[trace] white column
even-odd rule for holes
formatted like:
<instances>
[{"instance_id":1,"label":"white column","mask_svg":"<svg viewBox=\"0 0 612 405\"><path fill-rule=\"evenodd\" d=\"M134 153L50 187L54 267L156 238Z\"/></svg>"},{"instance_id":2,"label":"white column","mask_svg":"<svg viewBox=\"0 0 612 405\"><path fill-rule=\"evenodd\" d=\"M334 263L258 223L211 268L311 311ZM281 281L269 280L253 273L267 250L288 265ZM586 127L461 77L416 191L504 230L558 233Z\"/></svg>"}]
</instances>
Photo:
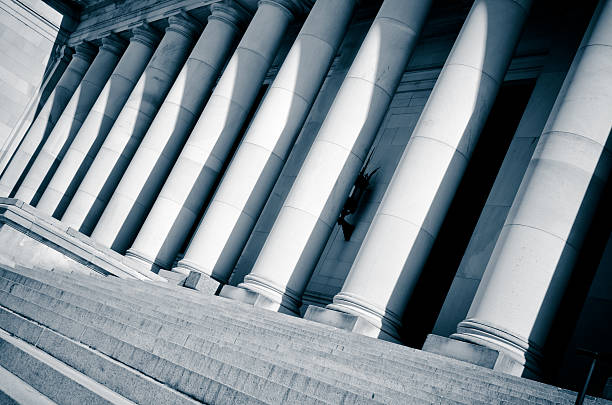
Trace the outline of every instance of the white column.
<instances>
[{"instance_id":1,"label":"white column","mask_svg":"<svg viewBox=\"0 0 612 405\"><path fill-rule=\"evenodd\" d=\"M166 31L149 64L136 85L77 190L62 218L64 223L88 235L93 229L144 135L148 129L171 86L188 56L200 27L199 23L186 14L169 17Z\"/></svg>"},{"instance_id":2,"label":"white column","mask_svg":"<svg viewBox=\"0 0 612 405\"><path fill-rule=\"evenodd\" d=\"M386 334L397 339L404 308L412 293L456 191L510 62L530 6L530 0L477 0L473 5L418 121L340 293L335 296L328 308L363 317L374 326L371 333L380 336Z\"/></svg>"},{"instance_id":3,"label":"white column","mask_svg":"<svg viewBox=\"0 0 612 405\"><path fill-rule=\"evenodd\" d=\"M612 167L611 143L612 111L612 0L602 0L588 28L535 150L490 259L466 320L460 323L453 338L500 350L516 360L528 371L539 373L540 350L546 341L552 323L588 230L593 220L593 215Z\"/></svg>"},{"instance_id":4,"label":"white column","mask_svg":"<svg viewBox=\"0 0 612 405\"><path fill-rule=\"evenodd\" d=\"M290 191L251 272L240 286L263 295L275 303L268 308L298 313L302 294L368 152L397 87L416 42L430 5L430 1L418 0L385 0L382 5L341 87Z\"/></svg>"},{"instance_id":5,"label":"white column","mask_svg":"<svg viewBox=\"0 0 612 405\"><path fill-rule=\"evenodd\" d=\"M84 42L75 47L76 52L62 76L24 137L0 178L0 196L6 197L10 196L29 168L30 160L35 156L62 113L91 63L97 50L90 43Z\"/></svg>"},{"instance_id":6,"label":"white column","mask_svg":"<svg viewBox=\"0 0 612 405\"><path fill-rule=\"evenodd\" d=\"M335 56L351 17L356 1L317 0L260 107L220 184L183 258L177 266L191 270L196 270L221 282L226 283L268 198Z\"/></svg>"},{"instance_id":7,"label":"white column","mask_svg":"<svg viewBox=\"0 0 612 405\"><path fill-rule=\"evenodd\" d=\"M62 216L77 188L87 171L133 89L148 63L159 40L159 35L146 24L141 24L132 30L132 35L128 46L108 81L98 97L52 178L43 193L36 206L40 210L58 218Z\"/></svg>"},{"instance_id":8,"label":"white column","mask_svg":"<svg viewBox=\"0 0 612 405\"><path fill-rule=\"evenodd\" d=\"M202 207L223 165L253 103L281 42L296 6L288 1L262 0L242 39L224 71L217 85L180 154L171 172L131 248L125 254L152 268L159 267L168 268L172 263Z\"/></svg>"},{"instance_id":9,"label":"white column","mask_svg":"<svg viewBox=\"0 0 612 405\"><path fill-rule=\"evenodd\" d=\"M16 198L35 206L68 147L77 133L111 74L125 48L125 42L118 36L111 34L101 40L101 45L96 56L50 134L47 138L15 195Z\"/></svg>"},{"instance_id":10,"label":"white column","mask_svg":"<svg viewBox=\"0 0 612 405\"><path fill-rule=\"evenodd\" d=\"M66 45L64 45L56 51L54 59L55 61L49 73L28 104L21 116L16 126L12 129L10 134L6 139L1 149L2 153L0 160L0 173L4 170L10 159L31 125L36 118L39 112L38 107L46 102L51 93L58 83L72 58L73 50Z\"/></svg>"},{"instance_id":11,"label":"white column","mask_svg":"<svg viewBox=\"0 0 612 405\"><path fill-rule=\"evenodd\" d=\"M238 8L234 9L221 4L214 4L205 29L156 116L91 235L97 242L123 253L130 245L170 171L185 141L201 112L220 71L225 64L241 27L249 17L247 13Z\"/></svg>"}]
</instances>

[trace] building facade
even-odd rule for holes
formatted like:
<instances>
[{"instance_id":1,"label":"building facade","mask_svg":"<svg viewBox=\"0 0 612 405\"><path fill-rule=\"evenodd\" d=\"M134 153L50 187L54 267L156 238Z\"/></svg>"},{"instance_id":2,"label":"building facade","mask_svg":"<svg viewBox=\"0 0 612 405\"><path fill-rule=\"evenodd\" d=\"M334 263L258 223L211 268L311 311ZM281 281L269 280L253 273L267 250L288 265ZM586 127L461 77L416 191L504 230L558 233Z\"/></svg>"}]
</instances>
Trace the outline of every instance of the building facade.
<instances>
[{"instance_id":1,"label":"building facade","mask_svg":"<svg viewBox=\"0 0 612 405\"><path fill-rule=\"evenodd\" d=\"M612 0L565 2L520 0L433 1L425 0L227 0L2 2L2 135L0 191L5 212L0 230L2 264L84 272L93 271L128 278L160 280L160 276L202 291L476 363L480 348L500 354L494 369L577 389L590 361L576 355L576 348L606 352L612 341L612 249L610 203L612 104ZM612 369L602 364L595 372L593 394L601 394Z\"/></svg>"}]
</instances>

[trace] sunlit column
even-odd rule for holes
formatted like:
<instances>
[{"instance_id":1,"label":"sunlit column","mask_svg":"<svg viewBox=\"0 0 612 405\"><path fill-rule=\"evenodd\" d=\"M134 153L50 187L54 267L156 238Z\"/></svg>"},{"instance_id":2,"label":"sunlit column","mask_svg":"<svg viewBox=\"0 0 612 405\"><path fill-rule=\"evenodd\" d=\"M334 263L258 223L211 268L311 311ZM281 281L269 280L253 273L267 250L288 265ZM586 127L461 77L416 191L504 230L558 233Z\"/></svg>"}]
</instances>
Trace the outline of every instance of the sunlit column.
<instances>
[{"instance_id":1,"label":"sunlit column","mask_svg":"<svg viewBox=\"0 0 612 405\"><path fill-rule=\"evenodd\" d=\"M55 52L55 54L53 66L39 88L37 88L35 93L25 109L17 124L6 139L1 149L3 154L0 157L0 173L4 170L10 159L31 125L36 118L38 113L38 106L45 103L51 93L61 78L72 58L73 50L66 45L64 45Z\"/></svg>"},{"instance_id":2,"label":"sunlit column","mask_svg":"<svg viewBox=\"0 0 612 405\"><path fill-rule=\"evenodd\" d=\"M83 42L75 47L76 52L62 76L24 137L0 178L0 196L7 197L12 193L29 168L31 159L35 156L39 148L48 136L74 93L95 56L97 49L89 43Z\"/></svg>"},{"instance_id":3,"label":"sunlit column","mask_svg":"<svg viewBox=\"0 0 612 405\"><path fill-rule=\"evenodd\" d=\"M125 47L124 41L118 36L111 34L101 40L101 45L96 56L50 134L47 138L23 181L17 191L14 197L35 206L41 195L62 158L67 148L78 131L116 65Z\"/></svg>"},{"instance_id":4,"label":"sunlit column","mask_svg":"<svg viewBox=\"0 0 612 405\"><path fill-rule=\"evenodd\" d=\"M268 308L288 312L298 313L302 295L349 192L365 159L396 89L415 44L430 5L430 1L416 0L385 0L382 5L324 121L250 274L240 286L265 296L274 302Z\"/></svg>"},{"instance_id":5,"label":"sunlit column","mask_svg":"<svg viewBox=\"0 0 612 405\"><path fill-rule=\"evenodd\" d=\"M122 253L129 247L165 180L181 148L194 125L229 54L242 26L249 17L245 11L220 4L212 5L212 12L206 27L156 116L91 235L98 242Z\"/></svg>"},{"instance_id":6,"label":"sunlit column","mask_svg":"<svg viewBox=\"0 0 612 405\"><path fill-rule=\"evenodd\" d=\"M363 317L374 326L370 333L376 336L397 338L403 312L416 284L469 160L510 62L530 6L531 0L477 0L472 7L418 121L340 293L336 295L328 308Z\"/></svg>"},{"instance_id":7,"label":"sunlit column","mask_svg":"<svg viewBox=\"0 0 612 405\"><path fill-rule=\"evenodd\" d=\"M159 40L159 35L145 24L141 24L132 30L132 35L128 46L83 123L42 195L36 206L40 210L58 218L62 215L111 128L150 59Z\"/></svg>"},{"instance_id":8,"label":"sunlit column","mask_svg":"<svg viewBox=\"0 0 612 405\"><path fill-rule=\"evenodd\" d=\"M542 348L546 340L578 255L593 219L593 215L612 167L611 143L612 115L612 0L602 0L585 35L534 152L488 264L466 319L458 325L457 332L452 338L482 345L507 353L529 371L538 374ZM523 369L515 370L519 375Z\"/></svg>"},{"instance_id":9,"label":"sunlit column","mask_svg":"<svg viewBox=\"0 0 612 405\"><path fill-rule=\"evenodd\" d=\"M177 265L190 270L196 270L221 282L226 283L277 179L285 161L323 82L350 20L356 1L319 0L315 4L248 130L231 163L189 246L184 258Z\"/></svg>"},{"instance_id":10,"label":"sunlit column","mask_svg":"<svg viewBox=\"0 0 612 405\"><path fill-rule=\"evenodd\" d=\"M166 32L145 70L130 95L68 206L62 218L63 222L85 234L90 234L93 229L144 135L149 127L188 55L200 29L200 24L183 12L179 15L169 17Z\"/></svg>"},{"instance_id":11,"label":"sunlit column","mask_svg":"<svg viewBox=\"0 0 612 405\"><path fill-rule=\"evenodd\" d=\"M292 1L261 0L255 14L180 154L168 178L127 255L152 268L158 267L167 268L171 265L193 224L213 185L254 101L289 23L297 7Z\"/></svg>"},{"instance_id":12,"label":"sunlit column","mask_svg":"<svg viewBox=\"0 0 612 405\"><path fill-rule=\"evenodd\" d=\"M93 160L150 59L159 40L159 35L146 24L141 24L132 30L132 35L128 46L120 60L75 137L36 206L40 210L58 218L62 215Z\"/></svg>"}]
</instances>

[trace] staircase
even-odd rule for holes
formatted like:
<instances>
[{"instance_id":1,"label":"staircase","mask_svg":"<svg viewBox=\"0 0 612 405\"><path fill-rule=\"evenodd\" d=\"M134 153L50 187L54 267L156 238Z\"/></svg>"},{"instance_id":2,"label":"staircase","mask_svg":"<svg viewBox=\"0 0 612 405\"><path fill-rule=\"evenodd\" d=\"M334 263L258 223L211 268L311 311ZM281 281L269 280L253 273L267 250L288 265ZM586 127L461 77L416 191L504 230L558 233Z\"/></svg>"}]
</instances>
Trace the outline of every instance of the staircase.
<instances>
[{"instance_id":1,"label":"staircase","mask_svg":"<svg viewBox=\"0 0 612 405\"><path fill-rule=\"evenodd\" d=\"M18 268L0 269L0 403L71 404L279 404L283 403L310 404L574 404L576 393L567 390L499 373L463 362L378 340L179 287L158 283ZM586 404L612 404L602 399L587 397Z\"/></svg>"}]
</instances>

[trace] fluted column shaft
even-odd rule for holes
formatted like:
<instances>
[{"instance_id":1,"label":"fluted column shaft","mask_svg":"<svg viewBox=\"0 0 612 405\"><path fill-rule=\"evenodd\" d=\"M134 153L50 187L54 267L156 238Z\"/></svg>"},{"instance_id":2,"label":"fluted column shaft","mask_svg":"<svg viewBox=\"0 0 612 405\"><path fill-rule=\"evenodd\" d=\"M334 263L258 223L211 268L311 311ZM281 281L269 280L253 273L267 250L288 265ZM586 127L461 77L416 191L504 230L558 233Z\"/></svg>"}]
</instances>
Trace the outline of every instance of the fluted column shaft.
<instances>
[{"instance_id":1,"label":"fluted column shaft","mask_svg":"<svg viewBox=\"0 0 612 405\"><path fill-rule=\"evenodd\" d=\"M142 139L149 127L188 55L200 25L188 15L169 16L169 25L150 62L136 85L77 190L62 218L64 223L86 234L90 234Z\"/></svg>"},{"instance_id":2,"label":"fluted column shaft","mask_svg":"<svg viewBox=\"0 0 612 405\"><path fill-rule=\"evenodd\" d=\"M128 46L90 111L38 202L36 207L40 210L58 218L62 216L76 190L86 173L124 105L146 67L159 40L158 34L145 25L140 25L132 30L132 35Z\"/></svg>"},{"instance_id":3,"label":"fluted column shaft","mask_svg":"<svg viewBox=\"0 0 612 405\"><path fill-rule=\"evenodd\" d=\"M115 35L111 35L102 39L102 44L96 56L50 134L47 138L15 195L16 198L35 206L73 138L77 133L111 74L117 63L124 49L124 41Z\"/></svg>"},{"instance_id":4,"label":"fluted column shaft","mask_svg":"<svg viewBox=\"0 0 612 405\"><path fill-rule=\"evenodd\" d=\"M0 178L0 196L6 197L10 196L27 171L41 144L48 136L77 88L95 55L96 50L90 43L82 43L76 46L76 51L67 68L24 137Z\"/></svg>"},{"instance_id":5,"label":"fluted column shaft","mask_svg":"<svg viewBox=\"0 0 612 405\"><path fill-rule=\"evenodd\" d=\"M345 79L286 199L251 272L240 286L259 293L277 303L277 308L269 308L297 313L304 290L369 150L403 73L429 9L430 2L421 0L385 0L382 5Z\"/></svg>"},{"instance_id":6,"label":"fluted column shaft","mask_svg":"<svg viewBox=\"0 0 612 405\"><path fill-rule=\"evenodd\" d=\"M204 105L217 78L229 55L236 38L240 31L239 27L248 16L245 12L219 4L212 6L212 13L204 30L161 107L103 213L91 236L97 241L120 252L124 251L129 247L152 205L188 135L191 131Z\"/></svg>"},{"instance_id":7,"label":"fluted column shaft","mask_svg":"<svg viewBox=\"0 0 612 405\"><path fill-rule=\"evenodd\" d=\"M315 4L260 107L222 180L183 258L177 266L199 271L222 282L227 281L268 198L322 84L343 38L356 2L351 0L340 2L333 0L319 0Z\"/></svg>"},{"instance_id":8,"label":"fluted column shaft","mask_svg":"<svg viewBox=\"0 0 612 405\"><path fill-rule=\"evenodd\" d=\"M276 55L278 48L292 16L292 12L283 2L262 0L255 14L180 154L170 174L127 255L139 260L149 266L167 267L171 265L202 207L222 167L254 101L271 63Z\"/></svg>"},{"instance_id":9,"label":"fluted column shaft","mask_svg":"<svg viewBox=\"0 0 612 405\"><path fill-rule=\"evenodd\" d=\"M507 353L530 371L539 374L541 355L540 350L545 343L578 256L612 167L611 143L612 115L612 0L602 0L585 35L534 152L488 264L466 319L459 324L454 338L490 347Z\"/></svg>"},{"instance_id":10,"label":"fluted column shaft","mask_svg":"<svg viewBox=\"0 0 612 405\"><path fill-rule=\"evenodd\" d=\"M418 121L340 293L335 296L329 308L361 316L388 335L397 338L403 312L417 282L495 99L510 62L530 6L531 0L477 0L473 5Z\"/></svg>"}]
</instances>

